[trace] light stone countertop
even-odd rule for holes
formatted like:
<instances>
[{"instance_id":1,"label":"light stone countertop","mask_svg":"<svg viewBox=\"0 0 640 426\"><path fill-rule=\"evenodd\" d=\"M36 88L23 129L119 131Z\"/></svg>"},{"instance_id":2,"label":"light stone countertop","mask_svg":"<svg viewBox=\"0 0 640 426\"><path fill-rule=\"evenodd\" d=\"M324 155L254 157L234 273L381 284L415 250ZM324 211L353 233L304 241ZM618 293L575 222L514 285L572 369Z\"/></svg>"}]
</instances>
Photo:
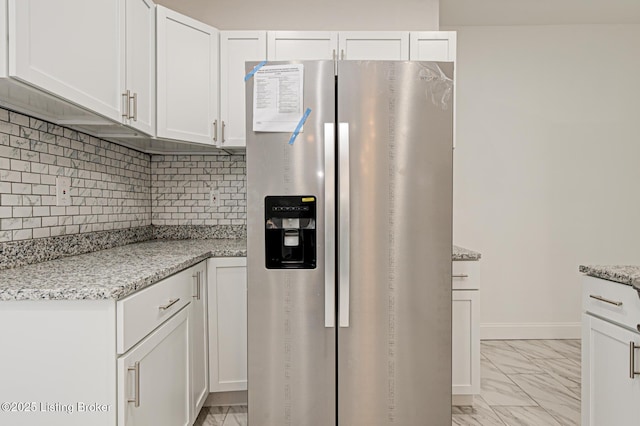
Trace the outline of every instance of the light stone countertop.
<instances>
[{"instance_id":1,"label":"light stone countertop","mask_svg":"<svg viewBox=\"0 0 640 426\"><path fill-rule=\"evenodd\" d=\"M246 257L246 241L242 239L194 239L192 240L155 240L127 245L6 270L0 270L0 301L34 300L118 300L210 257ZM454 245L452 256L453 261L476 261L480 259L480 253Z\"/></svg>"},{"instance_id":2,"label":"light stone countertop","mask_svg":"<svg viewBox=\"0 0 640 426\"><path fill-rule=\"evenodd\" d=\"M461 247L453 245L452 261L476 261L481 259L481 253L477 252Z\"/></svg>"},{"instance_id":3,"label":"light stone countertop","mask_svg":"<svg viewBox=\"0 0 640 426\"><path fill-rule=\"evenodd\" d=\"M246 256L246 241L242 239L211 239L207 240L155 240L122 246L11 269L0 270L0 301L25 300L117 300L191 266L210 257L235 257Z\"/></svg>"},{"instance_id":4,"label":"light stone countertop","mask_svg":"<svg viewBox=\"0 0 640 426\"><path fill-rule=\"evenodd\" d=\"M579 271L588 275L599 278L633 286L636 290L640 291L640 266L630 265L579 265Z\"/></svg>"}]
</instances>

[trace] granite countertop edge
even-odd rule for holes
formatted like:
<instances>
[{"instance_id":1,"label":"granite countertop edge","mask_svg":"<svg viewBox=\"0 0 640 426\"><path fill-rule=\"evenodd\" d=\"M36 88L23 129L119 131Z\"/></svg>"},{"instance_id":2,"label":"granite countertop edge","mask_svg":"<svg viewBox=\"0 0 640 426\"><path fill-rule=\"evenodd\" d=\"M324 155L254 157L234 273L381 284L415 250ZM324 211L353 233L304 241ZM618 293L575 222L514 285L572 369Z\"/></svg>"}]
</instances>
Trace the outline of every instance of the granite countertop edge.
<instances>
[{"instance_id":1,"label":"granite countertop edge","mask_svg":"<svg viewBox=\"0 0 640 426\"><path fill-rule=\"evenodd\" d=\"M579 265L579 271L587 275L631 286L640 292L640 266L636 265Z\"/></svg>"},{"instance_id":2,"label":"granite countertop edge","mask_svg":"<svg viewBox=\"0 0 640 426\"><path fill-rule=\"evenodd\" d=\"M452 261L477 261L481 259L481 254L478 252L454 245L452 255Z\"/></svg>"},{"instance_id":3,"label":"granite countertop edge","mask_svg":"<svg viewBox=\"0 0 640 426\"><path fill-rule=\"evenodd\" d=\"M211 257L246 257L246 242L242 240L210 239L212 240L157 240L131 244L123 246L0 271L0 301L51 300L120 300L134 293Z\"/></svg>"},{"instance_id":4,"label":"granite countertop edge","mask_svg":"<svg viewBox=\"0 0 640 426\"><path fill-rule=\"evenodd\" d=\"M75 300L120 300L134 293L211 257L246 257L246 239L203 239L199 240L152 240L44 262L0 271L0 301ZM453 246L452 261L476 261L480 259L480 253L457 246Z\"/></svg>"}]
</instances>

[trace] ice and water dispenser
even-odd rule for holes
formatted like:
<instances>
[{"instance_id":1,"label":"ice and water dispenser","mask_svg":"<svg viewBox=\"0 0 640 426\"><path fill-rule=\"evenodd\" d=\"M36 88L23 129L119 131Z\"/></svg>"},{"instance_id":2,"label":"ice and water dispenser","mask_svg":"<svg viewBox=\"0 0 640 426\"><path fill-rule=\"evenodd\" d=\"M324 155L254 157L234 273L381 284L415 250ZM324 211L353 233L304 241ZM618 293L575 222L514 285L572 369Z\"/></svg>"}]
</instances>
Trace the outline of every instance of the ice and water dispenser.
<instances>
[{"instance_id":1,"label":"ice and water dispenser","mask_svg":"<svg viewBox=\"0 0 640 426\"><path fill-rule=\"evenodd\" d=\"M266 196L265 201L265 245L266 269L312 269L316 267L316 196Z\"/></svg>"}]
</instances>

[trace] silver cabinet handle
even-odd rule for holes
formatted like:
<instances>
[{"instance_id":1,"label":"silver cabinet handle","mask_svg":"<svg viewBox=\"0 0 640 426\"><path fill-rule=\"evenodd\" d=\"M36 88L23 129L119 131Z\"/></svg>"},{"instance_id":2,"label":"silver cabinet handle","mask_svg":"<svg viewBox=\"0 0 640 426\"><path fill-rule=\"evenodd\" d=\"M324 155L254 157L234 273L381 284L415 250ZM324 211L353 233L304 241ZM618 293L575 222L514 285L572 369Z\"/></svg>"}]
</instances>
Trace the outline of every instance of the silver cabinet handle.
<instances>
[{"instance_id":1,"label":"silver cabinet handle","mask_svg":"<svg viewBox=\"0 0 640 426\"><path fill-rule=\"evenodd\" d=\"M180 300L180 298L175 298L177 299L169 300L169 302L165 305L163 305L159 306L159 309L162 310L166 310L168 309Z\"/></svg>"},{"instance_id":2,"label":"silver cabinet handle","mask_svg":"<svg viewBox=\"0 0 640 426\"><path fill-rule=\"evenodd\" d=\"M200 300L200 274L201 273L197 272L193 274L192 277L195 281L195 286L196 288L195 295L191 296L197 300Z\"/></svg>"},{"instance_id":3,"label":"silver cabinet handle","mask_svg":"<svg viewBox=\"0 0 640 426\"><path fill-rule=\"evenodd\" d=\"M466 274L455 274L451 276L453 277L451 278L467 278L470 276Z\"/></svg>"},{"instance_id":4,"label":"silver cabinet handle","mask_svg":"<svg viewBox=\"0 0 640 426\"><path fill-rule=\"evenodd\" d=\"M603 302L617 306L619 306L618 307L623 305L623 302L615 301L608 299L598 295L590 295L589 297Z\"/></svg>"},{"instance_id":5,"label":"silver cabinet handle","mask_svg":"<svg viewBox=\"0 0 640 426\"><path fill-rule=\"evenodd\" d=\"M126 119L130 118L129 117L129 106L130 106L129 102L130 94L130 90L126 90L122 95L123 101L123 108L122 117Z\"/></svg>"},{"instance_id":6,"label":"silver cabinet handle","mask_svg":"<svg viewBox=\"0 0 640 426\"><path fill-rule=\"evenodd\" d=\"M218 125L218 121L216 118L213 123L213 141L216 142L217 142L217 137Z\"/></svg>"},{"instance_id":7,"label":"silver cabinet handle","mask_svg":"<svg viewBox=\"0 0 640 426\"><path fill-rule=\"evenodd\" d=\"M135 121L137 121L137 93L134 93L133 96L133 115L130 117Z\"/></svg>"},{"instance_id":8,"label":"silver cabinet handle","mask_svg":"<svg viewBox=\"0 0 640 426\"><path fill-rule=\"evenodd\" d=\"M335 236L335 140L335 128L333 123L324 123L324 149L325 153L324 162L324 168L325 202L324 209L325 233L324 238L325 252L325 327L335 327Z\"/></svg>"},{"instance_id":9,"label":"silver cabinet handle","mask_svg":"<svg viewBox=\"0 0 640 426\"><path fill-rule=\"evenodd\" d=\"M350 289L350 204L350 193L349 142L349 123L339 123L338 145L339 153L339 200L338 204L339 214L339 223L338 227L339 239L339 247L338 251L339 261L338 271L339 277L339 323L340 327L349 327L349 319L350 301L349 297Z\"/></svg>"},{"instance_id":10,"label":"silver cabinet handle","mask_svg":"<svg viewBox=\"0 0 640 426\"><path fill-rule=\"evenodd\" d=\"M221 123L222 124L221 131L221 143L225 144L225 130L226 124L223 120Z\"/></svg>"},{"instance_id":11,"label":"silver cabinet handle","mask_svg":"<svg viewBox=\"0 0 640 426\"><path fill-rule=\"evenodd\" d=\"M344 49L341 49L341 58L339 59L344 60L345 58L345 56Z\"/></svg>"},{"instance_id":12,"label":"silver cabinet handle","mask_svg":"<svg viewBox=\"0 0 640 426\"><path fill-rule=\"evenodd\" d=\"M136 361L133 367L128 367L127 371L134 371L135 377L134 395L134 399L128 399L127 402L133 402L135 407L140 407L140 362Z\"/></svg>"},{"instance_id":13,"label":"silver cabinet handle","mask_svg":"<svg viewBox=\"0 0 640 426\"><path fill-rule=\"evenodd\" d=\"M335 61L336 59L336 49L333 49L332 52L332 60Z\"/></svg>"},{"instance_id":14,"label":"silver cabinet handle","mask_svg":"<svg viewBox=\"0 0 640 426\"><path fill-rule=\"evenodd\" d=\"M635 371L635 350L640 349L640 346L636 345L632 340L629 344L630 356L630 360L629 373L630 379L634 379L636 375L640 375L640 371Z\"/></svg>"}]
</instances>

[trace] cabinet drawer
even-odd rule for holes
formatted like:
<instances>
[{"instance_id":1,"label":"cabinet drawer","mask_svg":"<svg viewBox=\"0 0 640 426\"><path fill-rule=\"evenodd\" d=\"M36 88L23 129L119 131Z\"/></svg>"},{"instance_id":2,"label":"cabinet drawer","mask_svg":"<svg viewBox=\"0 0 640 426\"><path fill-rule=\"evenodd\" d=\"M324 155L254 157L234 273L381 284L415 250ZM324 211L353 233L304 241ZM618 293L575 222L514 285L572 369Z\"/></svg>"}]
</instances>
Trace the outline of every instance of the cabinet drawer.
<instances>
[{"instance_id":1,"label":"cabinet drawer","mask_svg":"<svg viewBox=\"0 0 640 426\"><path fill-rule=\"evenodd\" d=\"M640 298L636 290L631 286L601 279L589 276L585 276L583 282L582 306L585 311L619 324L630 328L636 330L640 323Z\"/></svg>"},{"instance_id":2,"label":"cabinet drawer","mask_svg":"<svg viewBox=\"0 0 640 426\"><path fill-rule=\"evenodd\" d=\"M479 266L477 261L452 261L452 290L475 290L479 289Z\"/></svg>"},{"instance_id":3,"label":"cabinet drawer","mask_svg":"<svg viewBox=\"0 0 640 426\"><path fill-rule=\"evenodd\" d=\"M117 302L117 354L122 354L126 352L139 341L189 303L194 292L194 268L192 267L165 279L126 298Z\"/></svg>"}]
</instances>

